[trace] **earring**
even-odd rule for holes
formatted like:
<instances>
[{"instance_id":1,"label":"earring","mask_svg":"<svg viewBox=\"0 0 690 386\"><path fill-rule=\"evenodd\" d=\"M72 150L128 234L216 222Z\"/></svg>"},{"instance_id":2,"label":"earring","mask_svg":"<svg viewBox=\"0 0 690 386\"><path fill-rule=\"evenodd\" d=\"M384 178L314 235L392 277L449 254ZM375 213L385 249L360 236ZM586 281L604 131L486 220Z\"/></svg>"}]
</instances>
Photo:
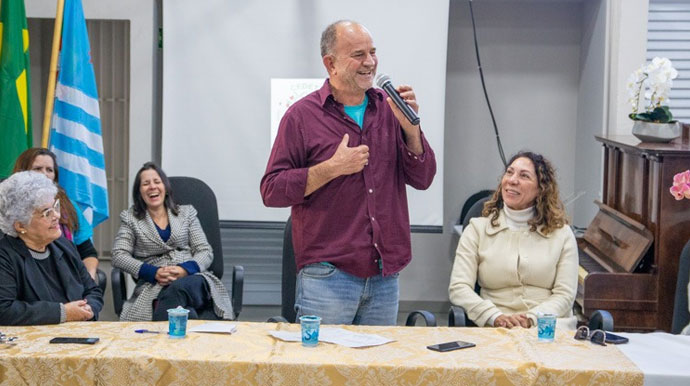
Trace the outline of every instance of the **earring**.
<instances>
[{"instance_id":1,"label":"earring","mask_svg":"<svg viewBox=\"0 0 690 386\"><path fill-rule=\"evenodd\" d=\"M19 232L22 234L26 234L26 230L23 230Z\"/></svg>"}]
</instances>

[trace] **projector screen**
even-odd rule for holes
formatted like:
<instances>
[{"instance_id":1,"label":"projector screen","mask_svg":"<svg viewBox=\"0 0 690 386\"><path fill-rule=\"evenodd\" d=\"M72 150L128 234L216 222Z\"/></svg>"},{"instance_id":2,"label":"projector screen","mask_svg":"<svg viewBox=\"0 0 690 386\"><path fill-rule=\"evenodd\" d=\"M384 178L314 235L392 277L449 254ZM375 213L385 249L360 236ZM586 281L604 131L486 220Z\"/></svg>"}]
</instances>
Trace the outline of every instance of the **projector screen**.
<instances>
[{"instance_id":1,"label":"projector screen","mask_svg":"<svg viewBox=\"0 0 690 386\"><path fill-rule=\"evenodd\" d=\"M376 1L354 0L343 2L293 0L241 1L215 0L193 1L183 0L163 0L163 87L162 166L168 175L194 176L207 182L217 195L220 219L225 220L250 221L285 221L290 213L288 208L264 208L258 188L271 150L271 79L325 79L327 75L320 56L319 45L321 32L331 22L341 19L352 19L365 25L372 34L379 61L378 72L389 74L395 85L405 83L414 87L420 106L421 126L436 155L438 170L432 186L424 192L408 188L411 225L441 226L443 219L443 140L449 0L424 2L416 0Z\"/></svg>"}]
</instances>

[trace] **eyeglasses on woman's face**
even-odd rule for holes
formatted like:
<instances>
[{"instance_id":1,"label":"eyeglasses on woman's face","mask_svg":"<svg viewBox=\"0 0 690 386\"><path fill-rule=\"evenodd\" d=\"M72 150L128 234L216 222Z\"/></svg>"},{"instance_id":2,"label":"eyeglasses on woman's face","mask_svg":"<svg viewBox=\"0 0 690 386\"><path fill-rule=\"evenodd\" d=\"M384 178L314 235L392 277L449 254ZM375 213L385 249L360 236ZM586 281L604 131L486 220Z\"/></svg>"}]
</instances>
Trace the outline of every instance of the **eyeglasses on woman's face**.
<instances>
[{"instance_id":1,"label":"eyeglasses on woman's face","mask_svg":"<svg viewBox=\"0 0 690 386\"><path fill-rule=\"evenodd\" d=\"M59 199L56 199L52 206L48 208L43 209L40 213L40 217L44 218L45 219L52 219L54 215L55 216L59 217L60 215L60 203Z\"/></svg>"},{"instance_id":2,"label":"eyeglasses on woman's face","mask_svg":"<svg viewBox=\"0 0 690 386\"><path fill-rule=\"evenodd\" d=\"M582 326L577 329L574 339L579 340L589 340L593 343L604 346L606 346L605 339L606 341L606 335L605 331L598 329L594 330L590 332L589 328L586 326Z\"/></svg>"}]
</instances>

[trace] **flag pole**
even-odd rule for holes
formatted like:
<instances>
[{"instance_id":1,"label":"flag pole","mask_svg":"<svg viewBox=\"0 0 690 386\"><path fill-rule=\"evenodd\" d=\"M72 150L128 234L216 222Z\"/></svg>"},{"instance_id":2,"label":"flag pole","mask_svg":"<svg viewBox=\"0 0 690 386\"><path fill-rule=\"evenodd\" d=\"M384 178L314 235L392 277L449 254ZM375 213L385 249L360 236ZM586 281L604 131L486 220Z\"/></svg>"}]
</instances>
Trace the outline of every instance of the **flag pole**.
<instances>
[{"instance_id":1,"label":"flag pole","mask_svg":"<svg viewBox=\"0 0 690 386\"><path fill-rule=\"evenodd\" d=\"M57 66L62 30L64 7L64 0L58 0L55 22L50 65L45 107L42 131L42 136L41 147L46 148L48 147L50 124L53 110L55 89L56 85Z\"/></svg>"}]
</instances>

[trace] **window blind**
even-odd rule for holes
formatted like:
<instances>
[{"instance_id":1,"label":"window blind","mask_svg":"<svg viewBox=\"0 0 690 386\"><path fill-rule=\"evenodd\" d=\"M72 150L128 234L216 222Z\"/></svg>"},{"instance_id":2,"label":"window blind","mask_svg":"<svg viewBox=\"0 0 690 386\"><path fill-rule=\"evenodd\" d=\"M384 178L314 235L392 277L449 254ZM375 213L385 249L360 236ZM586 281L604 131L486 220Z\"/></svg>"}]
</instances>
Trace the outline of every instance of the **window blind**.
<instances>
[{"instance_id":1,"label":"window blind","mask_svg":"<svg viewBox=\"0 0 690 386\"><path fill-rule=\"evenodd\" d=\"M670 94L670 101L669 105L675 118L684 122L690 122L690 2L686 1L658 0L651 0L649 6L647 46L647 61L651 61L655 57L668 57L680 74L674 81Z\"/></svg>"}]
</instances>

